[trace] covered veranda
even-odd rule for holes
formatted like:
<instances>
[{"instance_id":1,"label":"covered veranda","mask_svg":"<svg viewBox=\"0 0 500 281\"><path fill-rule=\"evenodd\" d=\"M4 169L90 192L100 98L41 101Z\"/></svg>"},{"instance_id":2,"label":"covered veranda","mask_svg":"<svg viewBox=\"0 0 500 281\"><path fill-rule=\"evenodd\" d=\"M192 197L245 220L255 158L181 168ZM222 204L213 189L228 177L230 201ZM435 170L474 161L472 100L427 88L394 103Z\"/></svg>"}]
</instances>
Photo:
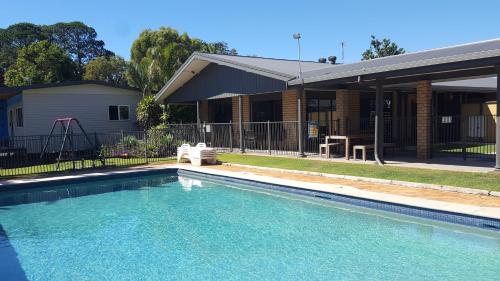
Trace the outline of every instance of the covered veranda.
<instances>
[{"instance_id":1,"label":"covered veranda","mask_svg":"<svg viewBox=\"0 0 500 281\"><path fill-rule=\"evenodd\" d=\"M343 108L346 112L340 114L346 116L356 110L349 107L351 97L358 95L362 92L374 92L375 107L373 136L374 160L383 165L386 159L383 147L388 134L384 112L384 96L391 92L400 102L403 95L408 96L408 92L399 90L404 87L414 93L414 109L414 119L415 161L428 162L438 157L432 153L440 134L436 128L437 124L445 128L449 134L458 134L458 145L463 144L463 135L472 135L473 139L485 139L495 145L491 152L486 152L495 162L495 168L500 170L500 159L499 154L500 134L499 109L496 105L500 100L499 80L500 70L500 39L481 42L371 60L352 64L332 66L327 69L305 72L298 78L288 82L288 85L299 89L302 93L298 99L305 99L309 90L336 90L336 109ZM467 128L461 127L456 128L447 125L453 123L453 116L445 114L440 115L436 100L441 98L433 89L433 83L460 83L461 80L486 77L497 83L496 90L492 93L494 106L485 107L490 111L487 118L469 118L476 113L470 113L462 124L467 124ZM361 130L362 124L360 115L358 114L347 128ZM390 131L412 128L402 121L402 116L394 116L402 125L391 127ZM485 94L480 91L474 91L469 94L472 98ZM468 147L459 146L448 150L467 151ZM303 144L299 148L301 156L305 153L305 148ZM303 109L300 105L297 109L302 117ZM464 111L458 114L465 115ZM409 118L406 122L412 122ZM303 133L299 136L305 137ZM482 111L481 115L486 116Z\"/></svg>"}]
</instances>

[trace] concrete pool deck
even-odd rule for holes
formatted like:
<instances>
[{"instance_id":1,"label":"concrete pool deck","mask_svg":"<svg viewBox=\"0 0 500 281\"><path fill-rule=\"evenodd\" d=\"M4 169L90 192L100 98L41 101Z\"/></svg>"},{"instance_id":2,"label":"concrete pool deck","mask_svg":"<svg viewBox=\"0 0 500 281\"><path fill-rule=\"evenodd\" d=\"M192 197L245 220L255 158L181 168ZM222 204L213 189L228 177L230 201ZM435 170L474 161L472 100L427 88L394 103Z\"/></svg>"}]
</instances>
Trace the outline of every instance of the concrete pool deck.
<instances>
[{"instance_id":1,"label":"concrete pool deck","mask_svg":"<svg viewBox=\"0 0 500 281\"><path fill-rule=\"evenodd\" d=\"M301 174L292 173L288 171L278 171L270 169L264 169L236 166L221 165L197 167L182 164L176 166L181 169L224 176L261 182L289 186L306 189L356 197L361 198L438 210L491 218L500 219L500 197L478 194L473 194L451 191L428 189L414 187L400 186L392 184L375 183L313 175Z\"/></svg>"},{"instance_id":2,"label":"concrete pool deck","mask_svg":"<svg viewBox=\"0 0 500 281\"><path fill-rule=\"evenodd\" d=\"M146 166L118 169L114 170L86 171L65 175L23 179L13 179L0 181L0 188L8 186L13 187L24 184L45 182L57 184L84 178L94 178L98 180L108 176L116 176L135 173L140 176L140 172L160 170L168 168L176 168L185 170L260 182L282 185L355 197L437 210L491 218L500 219L500 197L488 195L487 191L477 190L473 193L462 192L455 190L437 190L416 184L404 186L382 180L372 179L372 181L365 181L352 178L326 174L313 174L305 172L255 167L230 165L220 165L197 167L187 164L156 164Z\"/></svg>"}]
</instances>

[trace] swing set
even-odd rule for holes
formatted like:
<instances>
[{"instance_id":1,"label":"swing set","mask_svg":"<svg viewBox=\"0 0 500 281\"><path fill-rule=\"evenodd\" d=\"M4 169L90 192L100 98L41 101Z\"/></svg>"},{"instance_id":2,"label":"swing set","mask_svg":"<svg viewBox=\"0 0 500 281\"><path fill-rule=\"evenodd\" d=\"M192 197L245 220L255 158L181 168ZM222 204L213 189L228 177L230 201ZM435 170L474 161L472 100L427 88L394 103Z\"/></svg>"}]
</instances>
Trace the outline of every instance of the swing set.
<instances>
[{"instance_id":1,"label":"swing set","mask_svg":"<svg viewBox=\"0 0 500 281\"><path fill-rule=\"evenodd\" d=\"M58 152L56 171L58 170L62 161L72 161L73 169L75 169L75 161L80 160L83 169L85 162L85 156L88 155L90 160L92 160L92 167L95 167L96 160L101 161L102 165L105 165L105 159L100 155L97 137L95 139L95 143L92 142L80 123L77 118L61 118L55 120L53 124L49 135L41 153L40 158L41 160L47 152L51 140L54 136L56 129L59 124L62 140ZM86 151L76 147L75 146L75 140L74 129L75 125L79 129L84 137L87 147ZM77 153L84 151L82 158L76 160ZM70 157L65 158L66 155Z\"/></svg>"}]
</instances>

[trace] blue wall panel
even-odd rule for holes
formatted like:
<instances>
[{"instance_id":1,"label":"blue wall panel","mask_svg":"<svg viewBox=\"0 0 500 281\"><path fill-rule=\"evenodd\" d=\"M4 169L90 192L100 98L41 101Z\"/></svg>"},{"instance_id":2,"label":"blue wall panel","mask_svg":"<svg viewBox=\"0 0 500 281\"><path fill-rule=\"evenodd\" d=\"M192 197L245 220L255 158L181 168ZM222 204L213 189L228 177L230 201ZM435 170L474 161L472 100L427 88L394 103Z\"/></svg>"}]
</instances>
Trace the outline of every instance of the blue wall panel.
<instances>
[{"instance_id":1,"label":"blue wall panel","mask_svg":"<svg viewBox=\"0 0 500 281\"><path fill-rule=\"evenodd\" d=\"M205 100L211 97L225 93L242 94L252 94L282 91L286 89L286 82L276 79L256 74L233 68L216 64L210 64L184 85L166 99L167 104L168 103L193 102L199 100Z\"/></svg>"}]
</instances>

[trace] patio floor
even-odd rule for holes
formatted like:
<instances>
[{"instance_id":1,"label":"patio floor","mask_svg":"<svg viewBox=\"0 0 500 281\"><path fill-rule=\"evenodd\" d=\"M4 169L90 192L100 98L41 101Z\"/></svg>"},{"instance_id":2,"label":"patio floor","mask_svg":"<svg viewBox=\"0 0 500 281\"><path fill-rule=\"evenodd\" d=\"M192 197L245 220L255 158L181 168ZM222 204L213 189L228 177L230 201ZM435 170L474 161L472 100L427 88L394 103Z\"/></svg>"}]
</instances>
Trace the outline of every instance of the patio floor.
<instances>
[{"instance_id":1,"label":"patio floor","mask_svg":"<svg viewBox=\"0 0 500 281\"><path fill-rule=\"evenodd\" d=\"M393 156L391 157L386 157L385 161L386 165L413 168L418 168L442 170L474 172L490 172L494 170L494 162L490 160L476 159L463 160L462 158L456 157L448 157L442 156L424 160L425 159L416 159L415 157L401 156ZM375 160L369 160L365 161L352 159L348 160L342 157L326 159L318 156L311 156L307 158L318 160L331 161L348 163L371 164L376 164Z\"/></svg>"}]
</instances>

